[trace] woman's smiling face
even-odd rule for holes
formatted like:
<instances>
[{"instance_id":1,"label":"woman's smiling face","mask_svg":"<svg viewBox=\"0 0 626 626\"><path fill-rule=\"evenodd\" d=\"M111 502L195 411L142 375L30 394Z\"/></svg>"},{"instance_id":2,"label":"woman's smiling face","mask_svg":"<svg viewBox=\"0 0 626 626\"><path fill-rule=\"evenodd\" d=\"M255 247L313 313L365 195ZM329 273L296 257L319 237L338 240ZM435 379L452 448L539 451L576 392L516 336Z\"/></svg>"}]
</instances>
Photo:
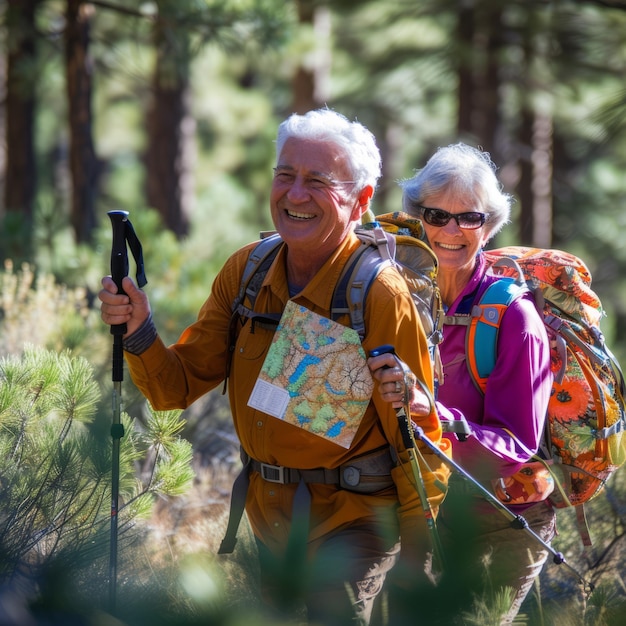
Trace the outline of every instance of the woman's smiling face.
<instances>
[{"instance_id":1,"label":"woman's smiling face","mask_svg":"<svg viewBox=\"0 0 626 626\"><path fill-rule=\"evenodd\" d=\"M486 224L476 229L464 229L459 227L455 219L450 219L446 225L438 227L430 225L422 219L425 232L431 247L438 258L440 270L446 272L473 271L477 253L489 241L489 233ZM430 195L423 200L422 207L440 209L454 215L467 212L483 212L482 206L477 206L476 201L457 197L450 193L444 192Z\"/></svg>"}]
</instances>

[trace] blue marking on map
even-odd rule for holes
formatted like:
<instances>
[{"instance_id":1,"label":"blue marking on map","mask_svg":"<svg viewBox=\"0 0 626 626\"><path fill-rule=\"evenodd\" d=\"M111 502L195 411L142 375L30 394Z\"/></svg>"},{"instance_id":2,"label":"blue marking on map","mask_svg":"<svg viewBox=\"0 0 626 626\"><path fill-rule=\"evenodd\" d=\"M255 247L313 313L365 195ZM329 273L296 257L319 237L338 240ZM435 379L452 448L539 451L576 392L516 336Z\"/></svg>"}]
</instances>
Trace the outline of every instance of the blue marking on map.
<instances>
[{"instance_id":1,"label":"blue marking on map","mask_svg":"<svg viewBox=\"0 0 626 626\"><path fill-rule=\"evenodd\" d=\"M328 430L326 434L327 436L332 438L337 437L340 435L342 430L346 424L344 421L339 421L330 428Z\"/></svg>"},{"instance_id":2,"label":"blue marking on map","mask_svg":"<svg viewBox=\"0 0 626 626\"><path fill-rule=\"evenodd\" d=\"M288 390L291 398L298 395L298 391L300 379L305 375L305 371L307 367L318 364L321 360L318 356L306 354L296 368L292 375L288 378L289 388Z\"/></svg>"},{"instance_id":3,"label":"blue marking on map","mask_svg":"<svg viewBox=\"0 0 626 626\"><path fill-rule=\"evenodd\" d=\"M311 422L311 418L305 416L300 414L296 414L295 416L299 424L302 426L309 424Z\"/></svg>"},{"instance_id":4,"label":"blue marking on map","mask_svg":"<svg viewBox=\"0 0 626 626\"><path fill-rule=\"evenodd\" d=\"M347 392L345 391L340 390L336 390L332 388L329 381L325 381L324 385L325 385L326 390L330 393L337 396L343 396L347 394Z\"/></svg>"},{"instance_id":5,"label":"blue marking on map","mask_svg":"<svg viewBox=\"0 0 626 626\"><path fill-rule=\"evenodd\" d=\"M330 345L334 343L335 343L336 339L333 337L326 335L322 335L317 336L316 342L316 346L319 347Z\"/></svg>"}]
</instances>

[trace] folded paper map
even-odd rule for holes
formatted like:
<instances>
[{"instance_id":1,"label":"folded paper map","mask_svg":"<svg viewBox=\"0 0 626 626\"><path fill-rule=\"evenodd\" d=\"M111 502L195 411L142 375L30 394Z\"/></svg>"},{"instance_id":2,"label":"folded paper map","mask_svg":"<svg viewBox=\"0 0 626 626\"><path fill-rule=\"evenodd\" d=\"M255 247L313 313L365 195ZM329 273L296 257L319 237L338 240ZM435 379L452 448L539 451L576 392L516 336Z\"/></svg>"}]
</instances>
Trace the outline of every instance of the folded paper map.
<instances>
[{"instance_id":1,"label":"folded paper map","mask_svg":"<svg viewBox=\"0 0 626 626\"><path fill-rule=\"evenodd\" d=\"M373 388L373 382L357 332L289 301L286 306L263 366L248 403L252 407L334 442L343 447L349 448L370 400Z\"/></svg>"}]
</instances>

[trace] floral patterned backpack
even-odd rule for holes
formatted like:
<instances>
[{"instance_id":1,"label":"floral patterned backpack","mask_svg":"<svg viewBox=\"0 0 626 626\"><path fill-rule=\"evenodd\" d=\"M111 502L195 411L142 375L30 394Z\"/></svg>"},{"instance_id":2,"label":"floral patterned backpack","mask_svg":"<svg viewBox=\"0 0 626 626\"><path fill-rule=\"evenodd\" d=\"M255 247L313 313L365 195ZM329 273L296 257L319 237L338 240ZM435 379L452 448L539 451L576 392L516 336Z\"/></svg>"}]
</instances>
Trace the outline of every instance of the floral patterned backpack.
<instances>
[{"instance_id":1,"label":"floral patterned backpack","mask_svg":"<svg viewBox=\"0 0 626 626\"><path fill-rule=\"evenodd\" d=\"M543 463L554 480L555 487L548 499L558 508L576 506L583 544L591 543L584 519L583 504L599 493L613 472L626 462L626 425L624 376L618 362L606 345L600 327L600 320L604 314L599 298L590 288L591 274L582 260L563 251L512 246L485 252L493 271L504 276L487 290L474 310L468 331L468 367L477 385L483 389L496 358L497 322L489 322L490 314L508 305L526 285L535 295L536 304L543 317L551 343L551 358L554 381L546 419L546 435L540 454L528 465L541 472Z\"/></svg>"}]
</instances>

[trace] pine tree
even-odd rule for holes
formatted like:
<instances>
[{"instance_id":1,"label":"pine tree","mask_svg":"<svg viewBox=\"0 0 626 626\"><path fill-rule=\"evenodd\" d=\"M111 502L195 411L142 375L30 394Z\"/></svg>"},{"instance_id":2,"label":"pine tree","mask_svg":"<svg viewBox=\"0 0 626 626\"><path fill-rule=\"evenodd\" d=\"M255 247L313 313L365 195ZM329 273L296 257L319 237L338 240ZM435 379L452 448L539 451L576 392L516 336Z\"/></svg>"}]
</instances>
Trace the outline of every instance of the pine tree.
<instances>
[{"instance_id":1,"label":"pine tree","mask_svg":"<svg viewBox=\"0 0 626 626\"><path fill-rule=\"evenodd\" d=\"M37 598L42 591L42 580L49 586L52 571L62 573L65 591L80 595L80 591L101 593L105 587L109 537L111 471L111 440L104 425L96 418L100 392L88 360L65 351L60 353L27 346L21 356L9 356L0 360L0 586L21 597ZM126 435L121 439L119 534L125 540L119 544L121 549L132 550L137 537L136 521L149 513L156 496L181 494L188 488L193 478L191 444L177 436L185 422L179 419L180 411L152 412L142 433L136 428L127 414L122 415ZM145 478L137 478L136 466L143 465ZM132 558L126 558L124 563L132 565Z\"/></svg>"}]
</instances>

